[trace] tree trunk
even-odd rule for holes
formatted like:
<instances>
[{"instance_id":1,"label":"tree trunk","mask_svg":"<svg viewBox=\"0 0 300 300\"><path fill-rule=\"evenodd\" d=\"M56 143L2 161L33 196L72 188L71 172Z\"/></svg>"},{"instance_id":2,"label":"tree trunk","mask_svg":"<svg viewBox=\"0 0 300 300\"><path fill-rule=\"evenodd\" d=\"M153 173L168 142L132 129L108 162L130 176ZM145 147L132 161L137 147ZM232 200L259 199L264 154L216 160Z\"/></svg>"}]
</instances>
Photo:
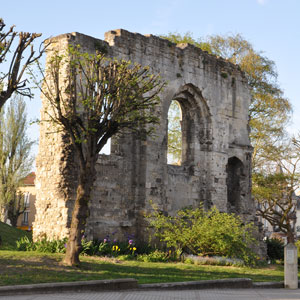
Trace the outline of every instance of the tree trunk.
<instances>
[{"instance_id":1,"label":"tree trunk","mask_svg":"<svg viewBox=\"0 0 300 300\"><path fill-rule=\"evenodd\" d=\"M294 233L290 231L287 233L287 243L289 244L290 243L294 244L295 242Z\"/></svg>"},{"instance_id":2,"label":"tree trunk","mask_svg":"<svg viewBox=\"0 0 300 300\"><path fill-rule=\"evenodd\" d=\"M4 223L8 222L7 221L7 208L5 206L1 206L0 209L0 221Z\"/></svg>"},{"instance_id":3,"label":"tree trunk","mask_svg":"<svg viewBox=\"0 0 300 300\"><path fill-rule=\"evenodd\" d=\"M66 254L64 260L64 264L71 266L77 266L80 264L79 255L81 251L81 241L85 231L86 221L89 214L89 210L88 206L92 187L94 180L95 168L93 164L88 167L87 165L85 168L80 168L80 172L75 203L73 210L69 237L67 245Z\"/></svg>"},{"instance_id":4,"label":"tree trunk","mask_svg":"<svg viewBox=\"0 0 300 300\"><path fill-rule=\"evenodd\" d=\"M11 226L16 227L17 227L17 222L19 215L8 214L8 219L10 220L11 224Z\"/></svg>"},{"instance_id":5,"label":"tree trunk","mask_svg":"<svg viewBox=\"0 0 300 300\"><path fill-rule=\"evenodd\" d=\"M23 200L23 193L22 195L18 195L15 193L13 198L8 205L7 214L12 226L15 227L17 226L17 223L19 216L25 212L26 208L24 204L21 203L25 200Z\"/></svg>"}]
</instances>

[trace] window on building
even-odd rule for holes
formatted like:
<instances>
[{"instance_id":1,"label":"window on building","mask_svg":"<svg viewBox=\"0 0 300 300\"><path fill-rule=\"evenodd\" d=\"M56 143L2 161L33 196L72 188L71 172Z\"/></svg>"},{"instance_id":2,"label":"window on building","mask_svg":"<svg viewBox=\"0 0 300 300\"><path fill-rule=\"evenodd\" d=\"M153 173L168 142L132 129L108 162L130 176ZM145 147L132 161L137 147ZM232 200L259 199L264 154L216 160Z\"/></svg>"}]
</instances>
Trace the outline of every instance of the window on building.
<instances>
[{"instance_id":1,"label":"window on building","mask_svg":"<svg viewBox=\"0 0 300 300\"><path fill-rule=\"evenodd\" d=\"M24 225L28 225L28 220L29 212L25 212L23 213L23 217L22 224Z\"/></svg>"},{"instance_id":2,"label":"window on building","mask_svg":"<svg viewBox=\"0 0 300 300\"><path fill-rule=\"evenodd\" d=\"M24 207L27 208L28 208L30 204L29 200L30 202L30 193L28 192L27 191L24 195Z\"/></svg>"},{"instance_id":3,"label":"window on building","mask_svg":"<svg viewBox=\"0 0 300 300\"><path fill-rule=\"evenodd\" d=\"M177 165L181 165L182 157L182 129L181 125L182 121L182 114L181 107L178 101L174 100L173 100L169 108L168 115L168 143L167 160L168 164Z\"/></svg>"}]
</instances>

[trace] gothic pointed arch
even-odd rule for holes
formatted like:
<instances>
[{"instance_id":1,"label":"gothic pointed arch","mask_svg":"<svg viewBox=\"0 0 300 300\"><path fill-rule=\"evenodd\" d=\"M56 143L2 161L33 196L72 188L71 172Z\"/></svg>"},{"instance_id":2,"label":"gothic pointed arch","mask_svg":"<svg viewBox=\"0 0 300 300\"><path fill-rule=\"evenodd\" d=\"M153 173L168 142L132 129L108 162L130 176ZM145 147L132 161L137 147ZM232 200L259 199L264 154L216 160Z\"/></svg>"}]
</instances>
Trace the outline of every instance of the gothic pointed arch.
<instances>
[{"instance_id":1,"label":"gothic pointed arch","mask_svg":"<svg viewBox=\"0 0 300 300\"><path fill-rule=\"evenodd\" d=\"M227 208L228 212L232 213L236 213L240 212L242 203L241 202L243 191L243 187L245 178L244 169L244 165L240 159L235 156L228 158L228 162L226 168L227 178L226 182L227 188Z\"/></svg>"},{"instance_id":2,"label":"gothic pointed arch","mask_svg":"<svg viewBox=\"0 0 300 300\"><path fill-rule=\"evenodd\" d=\"M195 150L208 151L211 149L212 140L211 117L210 109L199 88L190 83L182 86L174 96L173 99L180 105L181 113L182 148L181 150L182 156L181 160L182 164L186 164L190 163L194 160Z\"/></svg>"}]
</instances>

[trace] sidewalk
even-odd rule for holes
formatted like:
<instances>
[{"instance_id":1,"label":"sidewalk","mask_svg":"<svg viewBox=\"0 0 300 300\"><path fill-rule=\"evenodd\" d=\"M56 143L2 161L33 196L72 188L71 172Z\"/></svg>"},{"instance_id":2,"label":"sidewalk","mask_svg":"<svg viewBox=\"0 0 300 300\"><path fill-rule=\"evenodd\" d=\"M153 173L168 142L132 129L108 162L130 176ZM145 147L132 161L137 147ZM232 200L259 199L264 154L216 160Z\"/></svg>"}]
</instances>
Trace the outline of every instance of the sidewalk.
<instances>
[{"instance_id":1,"label":"sidewalk","mask_svg":"<svg viewBox=\"0 0 300 300\"><path fill-rule=\"evenodd\" d=\"M73 293L108 291L122 291L126 290L137 291L151 291L192 290L215 289L254 289L283 288L283 283L281 282L253 283L251 279L246 278L244 279L240 278L232 279L210 280L197 281L168 283L146 284L138 285L137 279L127 279L105 280L84 281L57 283L47 283L27 285L5 286L0 287L0 296L19 295L46 294L59 294L68 292Z\"/></svg>"},{"instance_id":2,"label":"sidewalk","mask_svg":"<svg viewBox=\"0 0 300 300\"><path fill-rule=\"evenodd\" d=\"M43 294L16 296L0 296L0 300L182 300L250 300L275 300L300 299L300 290L274 289L252 289L214 289L192 290L187 290L183 291L179 290L170 290L150 291L138 290L116 291L88 292L81 293Z\"/></svg>"}]
</instances>

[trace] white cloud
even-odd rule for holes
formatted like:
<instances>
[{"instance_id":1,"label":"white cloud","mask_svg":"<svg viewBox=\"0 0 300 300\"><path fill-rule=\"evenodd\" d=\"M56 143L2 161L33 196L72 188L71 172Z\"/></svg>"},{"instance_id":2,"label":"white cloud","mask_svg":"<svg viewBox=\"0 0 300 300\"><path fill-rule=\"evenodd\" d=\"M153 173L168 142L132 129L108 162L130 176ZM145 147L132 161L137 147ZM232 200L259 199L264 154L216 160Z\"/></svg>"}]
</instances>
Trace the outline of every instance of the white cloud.
<instances>
[{"instance_id":1,"label":"white cloud","mask_svg":"<svg viewBox=\"0 0 300 300\"><path fill-rule=\"evenodd\" d=\"M256 0L259 5L266 5L268 2L268 0Z\"/></svg>"}]
</instances>

